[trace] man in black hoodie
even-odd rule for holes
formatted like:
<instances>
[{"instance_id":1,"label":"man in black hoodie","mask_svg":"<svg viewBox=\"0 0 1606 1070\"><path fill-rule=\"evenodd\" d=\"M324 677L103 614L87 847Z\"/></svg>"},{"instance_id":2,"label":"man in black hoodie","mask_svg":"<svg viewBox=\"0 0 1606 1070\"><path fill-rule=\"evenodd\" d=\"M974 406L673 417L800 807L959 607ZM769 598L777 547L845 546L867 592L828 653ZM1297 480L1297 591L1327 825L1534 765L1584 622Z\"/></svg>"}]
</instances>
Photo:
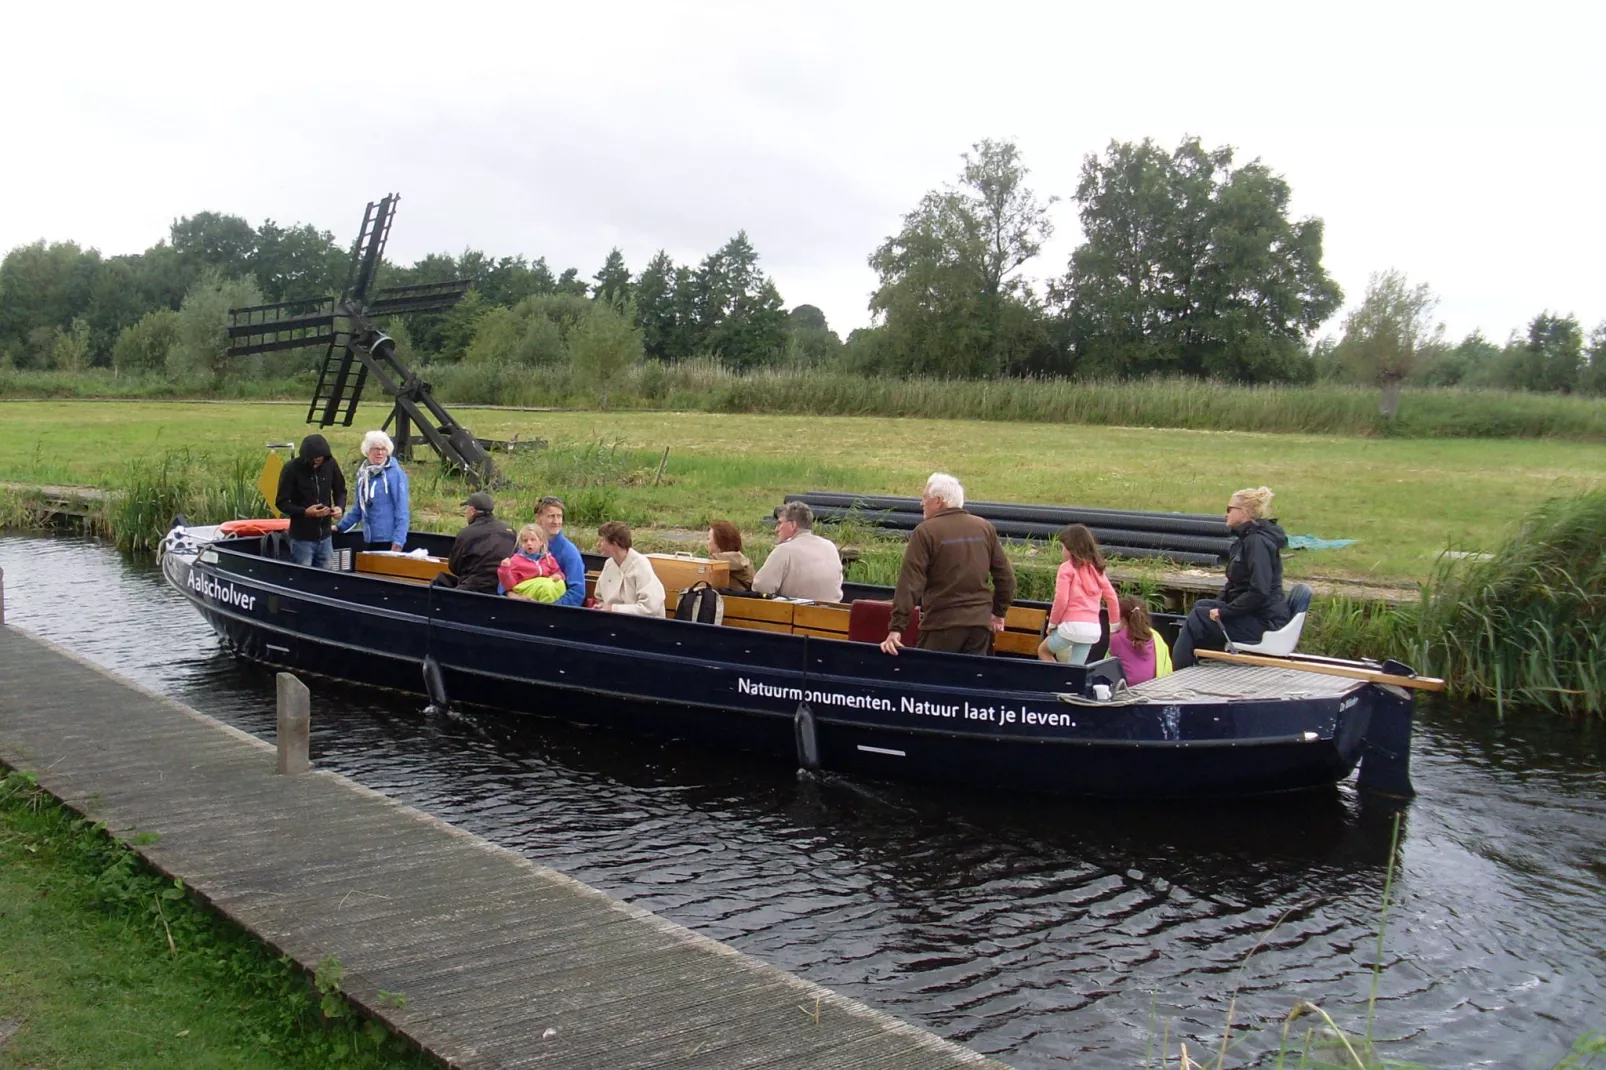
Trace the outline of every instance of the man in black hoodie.
<instances>
[{"instance_id":1,"label":"man in black hoodie","mask_svg":"<svg viewBox=\"0 0 1606 1070\"><path fill-rule=\"evenodd\" d=\"M347 489L343 473L333 459L329 445L322 435L312 434L304 437L298 455L282 469L275 501L276 508L288 517L293 562L325 569L334 567L334 554L331 535L331 522L342 517L347 500Z\"/></svg>"},{"instance_id":2,"label":"man in black hoodie","mask_svg":"<svg viewBox=\"0 0 1606 1070\"><path fill-rule=\"evenodd\" d=\"M1173 667L1178 670L1196 664L1195 649L1225 650L1227 641L1253 643L1260 641L1266 632L1282 628L1291 618L1283 587L1281 553L1289 541L1282 528L1268 516L1273 492L1267 487L1244 489L1234 494L1227 505L1226 524L1234 540L1229 551L1225 583L1219 599L1202 599L1195 603L1172 650Z\"/></svg>"}]
</instances>

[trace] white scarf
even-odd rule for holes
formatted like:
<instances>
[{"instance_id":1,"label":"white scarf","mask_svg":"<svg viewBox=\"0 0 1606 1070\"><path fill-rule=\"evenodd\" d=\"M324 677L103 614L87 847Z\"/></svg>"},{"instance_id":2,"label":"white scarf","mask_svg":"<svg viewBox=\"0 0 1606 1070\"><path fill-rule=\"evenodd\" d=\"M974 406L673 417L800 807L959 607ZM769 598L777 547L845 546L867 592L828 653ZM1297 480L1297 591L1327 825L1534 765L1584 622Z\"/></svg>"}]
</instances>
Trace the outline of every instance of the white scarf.
<instances>
[{"instance_id":1,"label":"white scarf","mask_svg":"<svg viewBox=\"0 0 1606 1070\"><path fill-rule=\"evenodd\" d=\"M383 464L376 465L369 463L364 463L359 470L357 477L359 501L365 510L373 504L375 493L375 484L383 482L383 471L392 459L388 456Z\"/></svg>"}]
</instances>

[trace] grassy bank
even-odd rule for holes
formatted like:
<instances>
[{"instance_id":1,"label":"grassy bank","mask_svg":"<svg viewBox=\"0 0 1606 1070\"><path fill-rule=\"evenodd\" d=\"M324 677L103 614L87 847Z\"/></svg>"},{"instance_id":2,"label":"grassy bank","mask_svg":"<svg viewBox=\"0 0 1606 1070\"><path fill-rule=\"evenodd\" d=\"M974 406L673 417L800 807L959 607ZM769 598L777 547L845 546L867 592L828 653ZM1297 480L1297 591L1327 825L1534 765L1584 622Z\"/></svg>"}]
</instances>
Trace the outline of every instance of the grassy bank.
<instances>
[{"instance_id":1,"label":"grassy bank","mask_svg":"<svg viewBox=\"0 0 1606 1070\"><path fill-rule=\"evenodd\" d=\"M1426 585L1426 601L1395 606L1337 596L1318 601L1301 647L1334 656L1397 657L1421 671L1449 678L1460 693L1568 711L1599 713L1606 704L1606 599L1598 533L1606 529L1606 446L1550 441L1415 441L938 421L702 415L694 413L464 411L464 418L483 436L550 439L550 448L503 457L502 515L516 523L529 519L535 497L548 492L564 496L575 541L589 546L600 521L621 518L642 529L647 547L685 549L685 543L655 543L651 528L701 528L716 517L730 517L748 534L750 556L762 562L770 541L759 522L788 490L825 489L910 494L933 468L955 471L975 498L1214 512L1235 488L1264 481L1278 490L1278 513L1289 532L1359 539L1349 549L1290 556L1287 577ZM0 404L0 481L92 484L120 492L93 527L130 550L150 549L178 512L202 523L264 513L254 485L265 442L297 438L306 430L301 406L53 403ZM463 485L422 458L411 466L415 528L451 532L458 528ZM901 558L902 545L860 528L837 536L862 551L847 573L858 582L891 584ZM1024 544L1012 547L1023 598L1051 599L1058 549ZM328 432L338 455L352 461L364 422ZM0 523L29 521L26 496L0 494ZM1440 564L1446 546L1496 553L1488 563ZM1156 583L1138 579L1136 593L1153 594ZM1594 505L1548 506L1555 498Z\"/></svg>"},{"instance_id":2,"label":"grassy bank","mask_svg":"<svg viewBox=\"0 0 1606 1070\"><path fill-rule=\"evenodd\" d=\"M1606 406L1599 399L1497 391L1430 388L1406 390L1396 419L1381 419L1376 390L1335 385L1258 387L1196 380L1089 381L1054 379L959 380L872 378L839 372L787 369L738 374L706 360L670 365L647 363L636 368L608 394L614 407L723 413L893 417L1404 438L1559 438L1606 443ZM448 404L593 408L599 399L568 368L461 364L421 369ZM170 398L193 396L193 390L162 376L116 376L104 369L78 373L0 369L0 398ZM206 397L302 400L311 395L312 381L229 379L206 392Z\"/></svg>"},{"instance_id":3,"label":"grassy bank","mask_svg":"<svg viewBox=\"0 0 1606 1070\"><path fill-rule=\"evenodd\" d=\"M170 1070L230 1068L421 1067L436 1065L372 1023L362 1023L339 993L332 966L316 981L245 933L189 898L179 883L165 880L95 824L77 816L34 787L32 778L13 772L0 781L0 1013L0 1025L16 1028L7 1039L0 1030L0 1066L63 1068L149 1067Z\"/></svg>"},{"instance_id":4,"label":"grassy bank","mask_svg":"<svg viewBox=\"0 0 1606 1070\"><path fill-rule=\"evenodd\" d=\"M1549 497L1588 490L1606 473L1606 445L1553 441L1407 440L952 421L645 412L528 412L463 409L461 416L479 435L549 439L552 450L514 456L505 463L513 519L527 518L534 496L551 491L574 496L570 514L578 525L615 517L640 525L696 527L727 516L751 534L786 491L836 489L912 495L933 469L953 471L976 499L1070 503L1098 507L1216 512L1237 488L1264 483L1278 491L1277 511L1289 532L1358 539L1354 547L1291 557L1290 575L1407 583L1428 579L1443 548L1494 549L1520 517ZM117 487L128 479L130 462L153 464L181 449L189 452L169 477L213 481L242 455L260 456L264 442L299 439L308 429L301 404L65 403L0 403L0 480ZM429 462L413 464L415 509L422 524L455 531L460 487L432 477ZM362 429L384 421L384 409L366 405L353 428L327 431L340 457L353 460ZM653 483L665 448L671 450L661 482Z\"/></svg>"}]
</instances>

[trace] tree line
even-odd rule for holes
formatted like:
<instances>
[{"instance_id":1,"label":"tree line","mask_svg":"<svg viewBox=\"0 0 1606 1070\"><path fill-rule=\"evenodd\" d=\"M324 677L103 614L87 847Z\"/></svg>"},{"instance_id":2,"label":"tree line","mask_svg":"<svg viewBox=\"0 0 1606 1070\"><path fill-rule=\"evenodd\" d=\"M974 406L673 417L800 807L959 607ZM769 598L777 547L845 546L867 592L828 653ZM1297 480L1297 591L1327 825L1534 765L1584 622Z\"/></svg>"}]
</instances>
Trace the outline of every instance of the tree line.
<instances>
[{"instance_id":1,"label":"tree line","mask_svg":"<svg viewBox=\"0 0 1606 1070\"><path fill-rule=\"evenodd\" d=\"M1474 333L1452 345L1433 321L1434 294L1396 270L1378 273L1336 337L1316 337L1345 300L1322 264L1323 222L1290 217L1288 182L1259 160L1237 165L1231 147L1210 148L1191 136L1170 151L1152 141L1116 142L1085 158L1072 200L1084 235L1061 275L1036 284L1022 273L1053 233L1054 196L1038 196L1015 143L985 139L971 147L955 180L927 193L868 258L879 280L868 302L873 324L841 339L815 305L787 306L745 231L695 264L679 264L661 250L636 273L615 248L595 273L476 250L381 266L380 286L473 279L473 286L455 309L388 325L406 359L417 363L572 364L606 388L619 369L640 360L711 358L739 372L768 367L829 367L876 376L1126 378L1163 375L1258 383L1333 380L1377 384L1388 410L1406 383L1606 394L1606 322L1587 335L1576 317L1545 311L1500 345ZM296 375L314 366L319 355L293 351L232 363L222 359L228 308L342 291L351 255L329 232L206 211L174 222L166 239L139 254L108 257L70 241L19 246L0 260L0 365L75 371L99 366L196 382L228 375Z\"/></svg>"}]
</instances>

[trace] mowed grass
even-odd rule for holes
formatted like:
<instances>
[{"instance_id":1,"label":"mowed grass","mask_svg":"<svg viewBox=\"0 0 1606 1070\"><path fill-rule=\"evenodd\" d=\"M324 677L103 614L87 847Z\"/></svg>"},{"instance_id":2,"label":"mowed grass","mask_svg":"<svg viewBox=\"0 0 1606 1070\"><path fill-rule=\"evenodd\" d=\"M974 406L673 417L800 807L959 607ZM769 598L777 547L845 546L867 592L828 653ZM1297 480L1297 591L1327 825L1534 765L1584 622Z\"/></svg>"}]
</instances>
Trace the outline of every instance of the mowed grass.
<instances>
[{"instance_id":1,"label":"mowed grass","mask_svg":"<svg viewBox=\"0 0 1606 1070\"><path fill-rule=\"evenodd\" d=\"M1395 439L863 417L729 415L694 412L534 412L460 407L455 412L479 436L548 439L557 449L579 451L600 442L621 447L628 461L613 500L624 519L661 526L696 527L723 515L750 533L787 492L823 489L912 496L932 470L950 471L963 481L970 498L1131 509L1219 512L1232 490L1265 483L1277 492L1276 512L1288 532L1359 540L1349 549L1294 555L1290 575L1393 581L1425 580L1443 549L1494 549L1524 514L1548 498L1589 490L1606 480L1606 445L1555 440ZM131 459L154 459L184 446L222 462L271 441L299 440L308 431L304 404L214 404L143 402L0 402L0 480L114 486ZM457 487L428 478L423 458L413 464L422 522L445 531L455 528ZM515 521L527 518L535 495L551 490L551 467L531 456L506 464L516 507L498 511ZM378 403L364 406L354 427L325 430L340 457L353 463L363 429L381 424L388 411ZM651 483L663 447L671 449L662 484Z\"/></svg>"}]
</instances>

